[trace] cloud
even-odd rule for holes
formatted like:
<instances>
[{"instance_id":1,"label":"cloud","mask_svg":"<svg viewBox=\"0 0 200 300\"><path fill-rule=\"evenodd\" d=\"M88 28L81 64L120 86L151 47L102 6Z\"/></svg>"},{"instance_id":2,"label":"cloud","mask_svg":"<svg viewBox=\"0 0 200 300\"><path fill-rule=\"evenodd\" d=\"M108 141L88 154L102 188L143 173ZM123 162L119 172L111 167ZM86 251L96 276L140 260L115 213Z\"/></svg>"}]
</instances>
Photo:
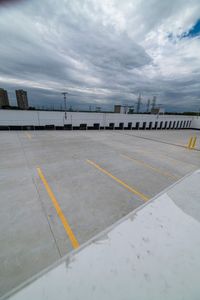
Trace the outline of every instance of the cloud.
<instances>
[{"instance_id":1,"label":"cloud","mask_svg":"<svg viewBox=\"0 0 200 300\"><path fill-rule=\"evenodd\" d=\"M101 103L105 107L112 107L114 103L133 103L141 91L144 103L155 94L158 98L158 102L163 104L172 109L176 106L178 110L197 109L199 101L198 94L200 74L200 58L198 54L200 47L200 40L196 36L180 38L181 34L188 32L193 28L199 18L200 4L198 0L187 1L183 0L165 1L153 0L127 0L123 1L115 0L62 0L58 1L52 0L21 1L14 5L0 7L0 35L3 42L0 48L0 85L9 89L13 104L14 102L13 92L16 87L27 88L31 105L58 105L62 99L60 93L64 90L70 91L69 103L79 106Z\"/></svg>"}]
</instances>

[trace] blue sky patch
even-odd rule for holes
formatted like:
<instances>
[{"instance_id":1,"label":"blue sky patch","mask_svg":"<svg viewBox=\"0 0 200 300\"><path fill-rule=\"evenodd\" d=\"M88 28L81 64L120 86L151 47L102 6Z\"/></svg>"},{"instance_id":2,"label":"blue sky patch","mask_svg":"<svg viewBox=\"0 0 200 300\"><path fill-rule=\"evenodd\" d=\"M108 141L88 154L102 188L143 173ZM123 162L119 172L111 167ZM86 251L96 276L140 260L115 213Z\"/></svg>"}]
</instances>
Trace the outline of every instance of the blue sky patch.
<instances>
[{"instance_id":1,"label":"blue sky patch","mask_svg":"<svg viewBox=\"0 0 200 300\"><path fill-rule=\"evenodd\" d=\"M196 23L194 25L189 31L185 32L181 35L181 38L192 38L200 36L200 19L198 19Z\"/></svg>"}]
</instances>

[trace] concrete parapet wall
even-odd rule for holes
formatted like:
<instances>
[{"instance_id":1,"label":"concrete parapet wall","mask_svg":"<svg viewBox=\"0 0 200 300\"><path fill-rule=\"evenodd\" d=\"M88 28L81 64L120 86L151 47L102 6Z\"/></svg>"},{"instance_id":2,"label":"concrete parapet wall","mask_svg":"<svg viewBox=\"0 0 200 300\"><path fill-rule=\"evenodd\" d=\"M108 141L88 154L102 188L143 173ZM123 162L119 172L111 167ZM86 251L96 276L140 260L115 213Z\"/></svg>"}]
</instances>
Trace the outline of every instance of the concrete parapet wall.
<instances>
[{"instance_id":1,"label":"concrete parapet wall","mask_svg":"<svg viewBox=\"0 0 200 300\"><path fill-rule=\"evenodd\" d=\"M195 116L197 117L194 117L191 124L191 128L196 129L200 129L200 117L199 116Z\"/></svg>"},{"instance_id":2,"label":"concrete parapet wall","mask_svg":"<svg viewBox=\"0 0 200 300\"><path fill-rule=\"evenodd\" d=\"M71 125L73 129L73 127L80 127L81 124L86 124L85 128L90 127L94 127L94 124L98 124L100 128L104 128L123 129L166 129L187 128L194 127L193 123L196 124L193 120L195 117L190 116L172 115L157 115L135 114L102 113L72 112L67 112L67 118L65 119L65 112L47 111L24 111L4 110L0 110L0 127L25 126L43 126L52 125L57 126L64 127L64 125Z\"/></svg>"}]
</instances>

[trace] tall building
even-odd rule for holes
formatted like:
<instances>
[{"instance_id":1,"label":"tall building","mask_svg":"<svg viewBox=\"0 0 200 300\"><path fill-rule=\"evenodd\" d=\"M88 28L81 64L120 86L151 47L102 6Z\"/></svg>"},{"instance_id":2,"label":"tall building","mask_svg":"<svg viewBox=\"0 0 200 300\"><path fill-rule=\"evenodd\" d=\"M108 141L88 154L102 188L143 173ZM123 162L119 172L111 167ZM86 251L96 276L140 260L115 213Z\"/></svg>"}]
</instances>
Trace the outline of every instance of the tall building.
<instances>
[{"instance_id":1,"label":"tall building","mask_svg":"<svg viewBox=\"0 0 200 300\"><path fill-rule=\"evenodd\" d=\"M9 106L9 101L7 91L1 88L0 89L0 108L7 106Z\"/></svg>"},{"instance_id":2,"label":"tall building","mask_svg":"<svg viewBox=\"0 0 200 300\"><path fill-rule=\"evenodd\" d=\"M114 113L121 113L121 105L114 105Z\"/></svg>"},{"instance_id":3,"label":"tall building","mask_svg":"<svg viewBox=\"0 0 200 300\"><path fill-rule=\"evenodd\" d=\"M142 98L141 99L141 95L140 93L138 98L137 105L137 113L141 112L140 111L141 102Z\"/></svg>"},{"instance_id":4,"label":"tall building","mask_svg":"<svg viewBox=\"0 0 200 300\"><path fill-rule=\"evenodd\" d=\"M27 92L23 90L16 90L16 95L18 107L21 109L25 109L25 110L29 108L28 103Z\"/></svg>"}]
</instances>

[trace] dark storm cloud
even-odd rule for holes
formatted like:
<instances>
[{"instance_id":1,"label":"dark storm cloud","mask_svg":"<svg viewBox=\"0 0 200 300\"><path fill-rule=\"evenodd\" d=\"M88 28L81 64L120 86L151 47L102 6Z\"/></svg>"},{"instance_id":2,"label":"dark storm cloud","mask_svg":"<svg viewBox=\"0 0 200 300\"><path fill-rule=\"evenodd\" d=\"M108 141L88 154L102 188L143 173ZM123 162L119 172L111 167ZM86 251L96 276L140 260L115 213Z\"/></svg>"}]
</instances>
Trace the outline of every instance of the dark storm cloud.
<instances>
[{"instance_id":1,"label":"dark storm cloud","mask_svg":"<svg viewBox=\"0 0 200 300\"><path fill-rule=\"evenodd\" d=\"M133 5L131 9L132 2L127 0L122 8L120 2L114 0L110 2L86 0L82 1L55 1L51 0L37 1L31 1L23 1L15 6L14 5L0 9L0 34L2 43L0 47L0 86L8 88L14 103L13 89L20 87L27 89L32 105L61 105L61 91L66 90L70 91L69 102L79 106L93 103L111 107L115 103L125 103L129 104L136 100L138 93L142 92L144 100L156 94L164 102L173 103L175 97L180 104L188 101L188 94L193 99L197 99L197 91L199 87L199 72L192 69L186 77L173 75L172 80L166 71L168 67L163 67L165 56L161 57L160 47L172 47L169 45L158 45L160 38L156 33L148 32L148 28L156 28L156 24L160 24L159 17L162 13L162 6L156 10L157 16L153 15L153 19L145 22L143 19L146 14L144 1L139 7L137 14L138 19L134 25L136 11ZM164 19L170 14L168 10L160 19ZM179 57L184 60L184 55L180 51ZM193 61L192 67L199 64ZM187 63L189 69L192 60ZM125 8L130 5L130 12ZM140 39L136 38L140 31ZM178 4L173 6L175 11ZM139 23L141 17L143 24Z\"/></svg>"},{"instance_id":2,"label":"dark storm cloud","mask_svg":"<svg viewBox=\"0 0 200 300\"><path fill-rule=\"evenodd\" d=\"M0 6L3 5L1 6L5 5L4 6L8 5L12 5L20 2L24 0L0 0Z\"/></svg>"}]
</instances>

